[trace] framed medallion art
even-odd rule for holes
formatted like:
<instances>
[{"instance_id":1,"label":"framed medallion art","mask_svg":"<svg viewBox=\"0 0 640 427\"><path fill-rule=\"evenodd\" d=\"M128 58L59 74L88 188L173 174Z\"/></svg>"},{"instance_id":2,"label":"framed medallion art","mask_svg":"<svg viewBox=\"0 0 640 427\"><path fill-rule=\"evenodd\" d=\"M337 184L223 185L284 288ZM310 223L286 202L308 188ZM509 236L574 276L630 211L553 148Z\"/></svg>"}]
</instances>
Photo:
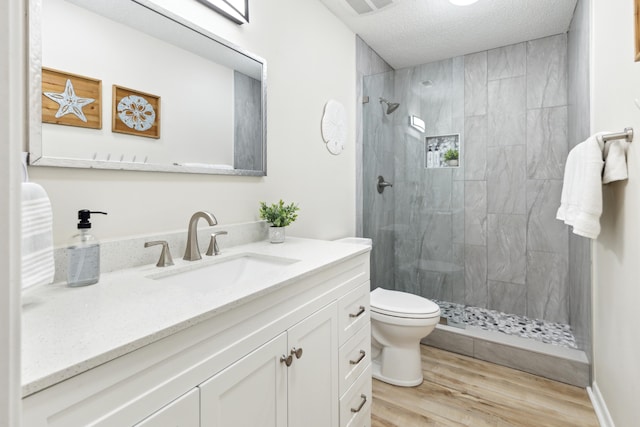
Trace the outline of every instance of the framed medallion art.
<instances>
[{"instance_id":1,"label":"framed medallion art","mask_svg":"<svg viewBox=\"0 0 640 427\"><path fill-rule=\"evenodd\" d=\"M43 67L42 72L42 122L46 123L97 129L102 129L102 118L101 104L102 84L100 80Z\"/></svg>"},{"instance_id":2,"label":"framed medallion art","mask_svg":"<svg viewBox=\"0 0 640 427\"><path fill-rule=\"evenodd\" d=\"M112 132L121 133L159 139L160 137L160 96L154 95L115 85L113 85Z\"/></svg>"}]
</instances>

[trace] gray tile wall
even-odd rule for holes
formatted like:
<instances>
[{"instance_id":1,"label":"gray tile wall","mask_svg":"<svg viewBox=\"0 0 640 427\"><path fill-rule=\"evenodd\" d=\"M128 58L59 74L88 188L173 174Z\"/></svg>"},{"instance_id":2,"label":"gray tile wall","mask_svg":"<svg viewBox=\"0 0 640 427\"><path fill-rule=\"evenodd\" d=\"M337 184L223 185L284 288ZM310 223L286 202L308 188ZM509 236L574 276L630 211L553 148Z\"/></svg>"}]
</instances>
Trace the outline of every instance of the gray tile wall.
<instances>
[{"instance_id":1,"label":"gray tile wall","mask_svg":"<svg viewBox=\"0 0 640 427\"><path fill-rule=\"evenodd\" d=\"M570 33L550 37L436 62L367 78L364 92L372 101L365 106L363 189L365 203L363 219L364 235L374 237L377 254L372 265L372 286L384 286L416 293L430 298L441 299L559 322L586 327L588 315L583 283L589 279L588 247L568 233L568 228L554 218L561 192L564 164L572 141L590 133L579 114L588 117L588 99L583 95L588 93L588 76L579 76L569 84L568 67L573 74L589 68L585 64L573 65L572 49L577 49ZM461 136L461 168L428 170L424 166L424 136L406 125L409 115L420 116L427 124L426 136L458 132ZM378 196L373 184L379 174L393 178L394 188ZM377 101L380 95L402 105L390 116L386 115ZM577 100L578 111L570 98L573 89L582 99ZM584 31L580 30L579 48L584 49ZM577 13L586 14L583 2L579 2ZM421 83L427 80L434 82L429 88ZM582 17L582 26L589 21Z\"/></svg>"},{"instance_id":2,"label":"gray tile wall","mask_svg":"<svg viewBox=\"0 0 640 427\"><path fill-rule=\"evenodd\" d=\"M369 103L363 105L363 111L364 131L363 136L364 144L362 152L363 160L362 178L363 210L364 214L362 219L363 235L373 239L373 249L371 255L371 283L372 289L379 286L394 289L394 254L396 250L395 225L395 212L394 208L398 198L396 190L398 186L394 178L395 165L394 158L394 128L391 116L386 115L382 107L378 101L378 97L393 98L394 82L393 72L371 75L364 79L364 93L377 95ZM383 176L385 180L392 183L395 187L389 187L381 194L377 192L377 176ZM415 204L416 200L407 200L402 203Z\"/></svg>"},{"instance_id":3,"label":"gray tile wall","mask_svg":"<svg viewBox=\"0 0 640 427\"><path fill-rule=\"evenodd\" d=\"M589 25L590 19L589 2L585 0L578 0L568 35L568 95L569 99L568 118L568 144L572 147L584 140L590 135L589 64ZM569 322L572 327L577 343L591 359L591 259L590 240L570 233L569 242Z\"/></svg>"},{"instance_id":4,"label":"gray tile wall","mask_svg":"<svg viewBox=\"0 0 640 427\"><path fill-rule=\"evenodd\" d=\"M236 169L259 170L263 170L263 152L261 143L255 143L262 140L262 128L261 105L262 91L261 82L234 70L234 115L235 119L234 128L234 166Z\"/></svg>"},{"instance_id":5,"label":"gray tile wall","mask_svg":"<svg viewBox=\"0 0 640 427\"><path fill-rule=\"evenodd\" d=\"M356 173L357 177L356 182L356 236L363 236L363 167L364 163L363 152L363 106L362 101L363 93L364 77L366 76L393 71L393 68L387 63L356 34L355 40L356 44L356 132Z\"/></svg>"},{"instance_id":6,"label":"gray tile wall","mask_svg":"<svg viewBox=\"0 0 640 427\"><path fill-rule=\"evenodd\" d=\"M464 63L462 58L451 58L446 60L395 71L395 100L402 104L393 116L394 124L395 186L393 190L396 194L395 219L395 288L412 292L432 298L463 303L465 299L464 280L464 231L465 226L464 167L431 169L425 168L425 135L460 134L460 139L464 142ZM427 129L426 134L418 132L408 126L408 119L412 114L424 119Z\"/></svg>"},{"instance_id":7,"label":"gray tile wall","mask_svg":"<svg viewBox=\"0 0 640 427\"><path fill-rule=\"evenodd\" d=\"M467 304L564 323L569 322L568 287L568 229L559 221L555 220L555 212L559 203L564 166L568 150L567 35L558 35L465 56L465 128L466 132L465 187L465 281Z\"/></svg>"}]
</instances>

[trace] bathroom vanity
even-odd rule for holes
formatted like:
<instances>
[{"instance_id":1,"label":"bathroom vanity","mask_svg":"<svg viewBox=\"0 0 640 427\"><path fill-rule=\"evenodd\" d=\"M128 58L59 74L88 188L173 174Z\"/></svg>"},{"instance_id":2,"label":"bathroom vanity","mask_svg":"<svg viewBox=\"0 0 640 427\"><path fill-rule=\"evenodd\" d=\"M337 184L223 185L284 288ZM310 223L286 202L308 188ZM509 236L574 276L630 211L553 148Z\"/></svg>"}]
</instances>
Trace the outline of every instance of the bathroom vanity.
<instances>
[{"instance_id":1,"label":"bathroom vanity","mask_svg":"<svg viewBox=\"0 0 640 427\"><path fill-rule=\"evenodd\" d=\"M105 274L98 285L72 290L61 284L38 289L26 295L23 310L23 426L35 426L253 426L370 426L371 386L369 292L369 247L353 244L289 238L282 246L259 242L234 247L219 256L196 262L177 261L175 266L163 268L146 266Z\"/></svg>"}]
</instances>

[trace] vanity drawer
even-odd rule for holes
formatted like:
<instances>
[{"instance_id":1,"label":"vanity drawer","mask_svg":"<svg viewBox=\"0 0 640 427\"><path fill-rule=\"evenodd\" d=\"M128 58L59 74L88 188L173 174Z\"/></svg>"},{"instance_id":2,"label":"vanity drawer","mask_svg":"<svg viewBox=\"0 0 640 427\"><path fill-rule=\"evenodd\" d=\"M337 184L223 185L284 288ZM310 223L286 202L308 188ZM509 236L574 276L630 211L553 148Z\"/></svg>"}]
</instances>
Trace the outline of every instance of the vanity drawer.
<instances>
[{"instance_id":1,"label":"vanity drawer","mask_svg":"<svg viewBox=\"0 0 640 427\"><path fill-rule=\"evenodd\" d=\"M133 427L161 427L165 426L188 427L195 427L200 425L200 398L199 389L196 388L174 401Z\"/></svg>"},{"instance_id":2,"label":"vanity drawer","mask_svg":"<svg viewBox=\"0 0 640 427\"><path fill-rule=\"evenodd\" d=\"M339 344L342 345L351 337L365 325L370 323L370 283L367 281L345 295L338 300L339 322Z\"/></svg>"},{"instance_id":3,"label":"vanity drawer","mask_svg":"<svg viewBox=\"0 0 640 427\"><path fill-rule=\"evenodd\" d=\"M372 385L372 373L371 364L369 364L353 385L340 400L340 427L371 427Z\"/></svg>"},{"instance_id":4,"label":"vanity drawer","mask_svg":"<svg viewBox=\"0 0 640 427\"><path fill-rule=\"evenodd\" d=\"M342 396L371 362L371 335L370 324L366 324L339 349L339 373L340 377L339 390L339 394Z\"/></svg>"}]
</instances>

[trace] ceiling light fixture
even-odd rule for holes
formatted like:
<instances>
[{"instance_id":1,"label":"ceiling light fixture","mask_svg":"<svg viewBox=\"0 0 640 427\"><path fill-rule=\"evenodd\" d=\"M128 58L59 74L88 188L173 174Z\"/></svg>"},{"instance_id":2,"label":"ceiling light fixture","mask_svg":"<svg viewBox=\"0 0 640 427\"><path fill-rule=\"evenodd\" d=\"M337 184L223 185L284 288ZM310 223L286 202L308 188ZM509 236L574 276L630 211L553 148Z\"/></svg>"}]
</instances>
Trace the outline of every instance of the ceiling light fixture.
<instances>
[{"instance_id":1,"label":"ceiling light fixture","mask_svg":"<svg viewBox=\"0 0 640 427\"><path fill-rule=\"evenodd\" d=\"M479 0L449 0L449 2L457 6L465 6L470 5L478 1Z\"/></svg>"}]
</instances>

